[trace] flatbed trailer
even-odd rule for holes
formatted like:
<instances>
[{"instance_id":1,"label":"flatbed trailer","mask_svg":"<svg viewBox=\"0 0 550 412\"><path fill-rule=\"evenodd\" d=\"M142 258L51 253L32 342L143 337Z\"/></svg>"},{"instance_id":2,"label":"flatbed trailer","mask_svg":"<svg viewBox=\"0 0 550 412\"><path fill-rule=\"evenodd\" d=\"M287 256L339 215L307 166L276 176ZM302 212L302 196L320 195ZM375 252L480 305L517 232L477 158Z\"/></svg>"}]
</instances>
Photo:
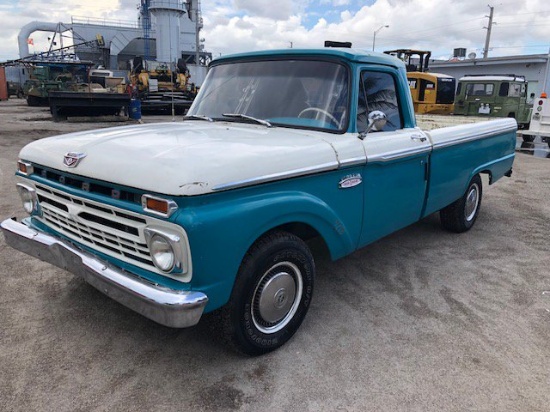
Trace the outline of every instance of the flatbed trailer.
<instances>
[{"instance_id":1,"label":"flatbed trailer","mask_svg":"<svg viewBox=\"0 0 550 412\"><path fill-rule=\"evenodd\" d=\"M165 93L163 94L151 94L141 100L141 107L143 112L171 112L173 106L175 114L183 114L190 107L194 100L185 98L184 96L178 93Z\"/></svg>"},{"instance_id":2,"label":"flatbed trailer","mask_svg":"<svg viewBox=\"0 0 550 412\"><path fill-rule=\"evenodd\" d=\"M50 108L54 121L64 120L68 117L81 116L103 116L107 115L120 116L128 116L128 108L130 104L130 95L125 93L109 93L87 92L57 91L52 91L49 95Z\"/></svg>"}]
</instances>

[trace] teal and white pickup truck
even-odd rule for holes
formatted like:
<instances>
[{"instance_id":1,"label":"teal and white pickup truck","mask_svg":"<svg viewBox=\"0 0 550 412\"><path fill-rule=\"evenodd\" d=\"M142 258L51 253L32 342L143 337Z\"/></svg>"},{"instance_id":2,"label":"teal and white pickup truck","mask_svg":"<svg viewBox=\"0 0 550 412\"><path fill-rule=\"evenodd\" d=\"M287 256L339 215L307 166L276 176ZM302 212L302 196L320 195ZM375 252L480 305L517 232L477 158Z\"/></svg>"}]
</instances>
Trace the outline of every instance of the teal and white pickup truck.
<instances>
[{"instance_id":1,"label":"teal and white pickup truck","mask_svg":"<svg viewBox=\"0 0 550 412\"><path fill-rule=\"evenodd\" d=\"M16 174L17 187L29 216L21 222L9 218L1 224L8 245L83 277L87 282L117 301L163 325L178 328L195 325L204 313L214 312L224 338L241 352L258 355L278 348L291 338L305 317L314 295L315 264L309 247L311 239L321 239L332 259L338 259L439 210L443 227L458 233L472 228L481 207L483 172L491 184L512 172L517 124L512 118L422 132L416 125L404 64L391 56L342 47L310 50L289 49L225 56L212 62L206 81L183 122L136 125L56 136L35 141L21 150Z\"/></svg>"}]
</instances>

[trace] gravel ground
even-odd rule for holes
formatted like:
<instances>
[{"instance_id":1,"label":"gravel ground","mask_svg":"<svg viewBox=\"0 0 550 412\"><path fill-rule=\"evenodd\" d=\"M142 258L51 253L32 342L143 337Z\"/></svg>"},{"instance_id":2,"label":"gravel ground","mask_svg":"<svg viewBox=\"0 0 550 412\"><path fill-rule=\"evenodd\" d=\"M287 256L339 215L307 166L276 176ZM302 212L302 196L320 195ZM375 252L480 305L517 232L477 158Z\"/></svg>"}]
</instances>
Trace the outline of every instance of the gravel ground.
<instances>
[{"instance_id":1,"label":"gravel ground","mask_svg":"<svg viewBox=\"0 0 550 412\"><path fill-rule=\"evenodd\" d=\"M438 216L433 215L337 262L319 259L315 296L307 318L294 338L280 350L259 358L246 358L227 350L210 330L208 318L191 329L175 330L158 325L114 302L74 276L9 248L0 234L0 411L124 411L145 410L266 411L548 411L550 407L550 253L550 160L518 152L512 177L485 188L481 213L472 231L459 235L441 231ZM19 149L29 141L59 133L112 125L107 123L51 123L47 108L28 108L21 100L0 101L0 217L24 216L12 178ZM145 123L171 118L145 117Z\"/></svg>"}]
</instances>

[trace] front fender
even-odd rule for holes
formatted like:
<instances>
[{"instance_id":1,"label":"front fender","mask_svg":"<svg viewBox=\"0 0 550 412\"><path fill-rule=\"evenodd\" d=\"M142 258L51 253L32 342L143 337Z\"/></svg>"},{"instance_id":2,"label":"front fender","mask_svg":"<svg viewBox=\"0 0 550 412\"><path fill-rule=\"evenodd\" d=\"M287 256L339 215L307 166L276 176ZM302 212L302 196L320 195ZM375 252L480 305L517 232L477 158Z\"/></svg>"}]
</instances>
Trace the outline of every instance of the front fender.
<instances>
[{"instance_id":1,"label":"front fender","mask_svg":"<svg viewBox=\"0 0 550 412\"><path fill-rule=\"evenodd\" d=\"M320 234L326 243L332 259L337 259L355 250L359 236L362 204L360 200L362 191L354 188L346 191L337 198L335 205L331 207L327 201L314 194L298 190L274 191L267 193L254 193L244 197L231 194L218 195L219 201L206 202L181 210L177 217L177 223L184 227L189 238L193 268L192 288L205 293L210 297L206 311L210 311L222 306L229 300L235 278L242 260L250 246L260 237L270 230L289 223L302 223L310 226ZM346 201L353 197L356 201L351 204ZM354 203L356 207L350 208Z\"/></svg>"}]
</instances>

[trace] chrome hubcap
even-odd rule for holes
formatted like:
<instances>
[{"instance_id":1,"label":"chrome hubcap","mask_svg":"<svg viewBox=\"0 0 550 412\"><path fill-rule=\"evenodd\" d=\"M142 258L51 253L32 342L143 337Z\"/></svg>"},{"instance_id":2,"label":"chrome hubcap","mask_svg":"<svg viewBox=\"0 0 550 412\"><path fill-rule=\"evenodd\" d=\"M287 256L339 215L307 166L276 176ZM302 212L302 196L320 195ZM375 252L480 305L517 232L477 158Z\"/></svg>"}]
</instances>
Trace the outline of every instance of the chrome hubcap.
<instances>
[{"instance_id":1,"label":"chrome hubcap","mask_svg":"<svg viewBox=\"0 0 550 412\"><path fill-rule=\"evenodd\" d=\"M298 267L292 263L288 262L282 262L275 265L266 272L258 284L253 296L252 307L252 318L255 326L262 332L267 334L276 332L280 330L290 322L298 307L302 295L303 285L301 273Z\"/></svg>"},{"instance_id":2,"label":"chrome hubcap","mask_svg":"<svg viewBox=\"0 0 550 412\"><path fill-rule=\"evenodd\" d=\"M465 216L467 221L470 222L474 217L476 213L479 203L479 188L477 184L473 184L470 188L466 198L465 207Z\"/></svg>"}]
</instances>

